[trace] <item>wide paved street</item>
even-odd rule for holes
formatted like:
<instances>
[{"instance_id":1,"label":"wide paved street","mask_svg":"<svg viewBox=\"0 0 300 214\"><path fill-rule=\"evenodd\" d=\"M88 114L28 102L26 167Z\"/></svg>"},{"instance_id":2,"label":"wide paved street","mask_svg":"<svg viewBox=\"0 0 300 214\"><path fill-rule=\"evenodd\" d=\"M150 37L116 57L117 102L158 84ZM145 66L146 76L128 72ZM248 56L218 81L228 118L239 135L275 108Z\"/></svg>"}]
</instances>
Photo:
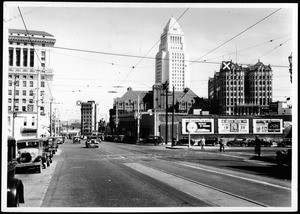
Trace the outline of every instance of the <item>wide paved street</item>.
<instances>
[{"instance_id":1,"label":"wide paved street","mask_svg":"<svg viewBox=\"0 0 300 214\"><path fill-rule=\"evenodd\" d=\"M43 209L49 207L69 208L73 207L88 208L135 208L139 207L152 208L158 207L163 208L211 208L220 209L231 207L249 210L257 209L262 210L272 207L291 207L291 177L286 167L278 167L274 163L254 159L253 147L245 148L226 148L226 153L220 153L217 147L208 147L203 151L196 147L169 148L164 145L157 146L128 144L101 141L99 148L85 148L85 143L73 144L71 140L67 140L64 144L59 145L59 151L54 157L53 162L49 168L43 170L41 174L17 174L23 181L25 188L25 204L21 204L22 207L39 207ZM263 157L273 156L278 148L262 148Z\"/></svg>"}]
</instances>

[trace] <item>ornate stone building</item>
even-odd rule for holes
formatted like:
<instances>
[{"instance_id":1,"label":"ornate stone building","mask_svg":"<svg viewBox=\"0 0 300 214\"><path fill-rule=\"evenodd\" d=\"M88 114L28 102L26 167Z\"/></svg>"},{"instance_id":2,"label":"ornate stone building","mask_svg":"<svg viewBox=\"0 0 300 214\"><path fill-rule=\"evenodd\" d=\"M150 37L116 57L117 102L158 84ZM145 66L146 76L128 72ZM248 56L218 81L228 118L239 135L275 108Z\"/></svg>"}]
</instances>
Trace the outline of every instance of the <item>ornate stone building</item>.
<instances>
[{"instance_id":1,"label":"ornate stone building","mask_svg":"<svg viewBox=\"0 0 300 214\"><path fill-rule=\"evenodd\" d=\"M52 100L51 85L53 78L53 70L50 66L50 48L55 45L56 40L53 35L43 31L39 31L14 29L9 29L8 36L8 122L10 134L15 136L16 138L26 136L31 134L36 136L36 132L39 131L38 135L47 135L48 133L47 129L50 122L49 117L50 101Z\"/></svg>"}]
</instances>

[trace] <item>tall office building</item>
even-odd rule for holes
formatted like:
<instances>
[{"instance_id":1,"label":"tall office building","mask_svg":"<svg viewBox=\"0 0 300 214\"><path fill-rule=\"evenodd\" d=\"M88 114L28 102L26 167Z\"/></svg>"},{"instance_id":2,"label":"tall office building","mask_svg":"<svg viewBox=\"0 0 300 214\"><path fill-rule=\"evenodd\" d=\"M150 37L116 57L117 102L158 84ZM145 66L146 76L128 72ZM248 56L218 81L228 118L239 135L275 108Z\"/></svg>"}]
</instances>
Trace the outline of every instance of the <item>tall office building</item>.
<instances>
[{"instance_id":1,"label":"tall office building","mask_svg":"<svg viewBox=\"0 0 300 214\"><path fill-rule=\"evenodd\" d=\"M56 42L53 35L43 31L38 31L14 29L9 29L8 32L8 118L9 132L17 138L28 135L28 132L35 132L39 130L39 136L45 134L50 123L49 116L49 103L52 98L51 91L51 86L53 79L53 70L50 66L50 49ZM37 115L37 104L39 105L40 115ZM39 129L36 128L38 124Z\"/></svg>"},{"instance_id":2,"label":"tall office building","mask_svg":"<svg viewBox=\"0 0 300 214\"><path fill-rule=\"evenodd\" d=\"M98 131L97 120L97 104L94 102L96 101L89 101L85 102L82 102L81 105L81 135L88 136L86 135L90 135L94 132L96 132Z\"/></svg>"},{"instance_id":3,"label":"tall office building","mask_svg":"<svg viewBox=\"0 0 300 214\"><path fill-rule=\"evenodd\" d=\"M169 83L169 87L171 90L174 85L176 91L183 91L184 88L189 87L190 76L188 67L187 63L188 57L186 53L184 38L184 34L181 29L177 21L172 17L168 22L164 29L160 39L159 51L156 56L156 64L155 83L165 83L167 80Z\"/></svg>"},{"instance_id":4,"label":"tall office building","mask_svg":"<svg viewBox=\"0 0 300 214\"><path fill-rule=\"evenodd\" d=\"M221 65L220 72L216 72L213 78L209 78L208 83L208 95L211 105L211 112L220 114L235 115L249 115L262 114L269 109L269 105L272 101L272 70L270 65L266 66L262 62L258 61L255 65L251 66L243 67L229 61L223 61Z\"/></svg>"}]
</instances>

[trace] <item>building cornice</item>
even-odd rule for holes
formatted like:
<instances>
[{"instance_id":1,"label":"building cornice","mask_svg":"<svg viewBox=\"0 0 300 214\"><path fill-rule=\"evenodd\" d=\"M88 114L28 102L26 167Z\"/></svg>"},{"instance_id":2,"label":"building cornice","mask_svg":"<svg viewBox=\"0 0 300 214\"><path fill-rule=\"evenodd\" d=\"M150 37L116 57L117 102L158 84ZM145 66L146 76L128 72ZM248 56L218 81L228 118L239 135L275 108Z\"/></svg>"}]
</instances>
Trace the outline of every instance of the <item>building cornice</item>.
<instances>
[{"instance_id":1,"label":"building cornice","mask_svg":"<svg viewBox=\"0 0 300 214\"><path fill-rule=\"evenodd\" d=\"M44 44L50 46L54 46L54 45L56 41L56 39L46 38L38 38L32 37L28 38L30 37L20 36L9 36L8 41L11 42L29 43L40 44Z\"/></svg>"}]
</instances>

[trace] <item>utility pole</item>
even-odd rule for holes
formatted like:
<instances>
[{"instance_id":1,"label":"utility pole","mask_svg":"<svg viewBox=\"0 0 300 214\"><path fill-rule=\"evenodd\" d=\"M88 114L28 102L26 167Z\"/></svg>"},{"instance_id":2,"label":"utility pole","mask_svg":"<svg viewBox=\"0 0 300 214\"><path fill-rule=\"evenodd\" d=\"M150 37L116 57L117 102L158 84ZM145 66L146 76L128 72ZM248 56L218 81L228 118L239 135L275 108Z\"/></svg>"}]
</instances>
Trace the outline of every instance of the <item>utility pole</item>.
<instances>
[{"instance_id":1,"label":"utility pole","mask_svg":"<svg viewBox=\"0 0 300 214\"><path fill-rule=\"evenodd\" d=\"M172 148L174 144L175 144L174 139L174 94L175 96L174 92L175 94L174 90L175 92L175 88L173 85L172 103L172 130L171 134L172 132L171 136L172 134L171 138L172 136L171 141L172 142L171 144Z\"/></svg>"},{"instance_id":2,"label":"utility pole","mask_svg":"<svg viewBox=\"0 0 300 214\"><path fill-rule=\"evenodd\" d=\"M52 106L53 98L51 98L50 103L50 137L52 137Z\"/></svg>"},{"instance_id":3,"label":"utility pole","mask_svg":"<svg viewBox=\"0 0 300 214\"><path fill-rule=\"evenodd\" d=\"M140 136L139 138L140 132L140 114L139 103L140 103L139 99L139 95L138 94L137 106L138 104L137 109L137 143L139 142Z\"/></svg>"},{"instance_id":4,"label":"utility pole","mask_svg":"<svg viewBox=\"0 0 300 214\"><path fill-rule=\"evenodd\" d=\"M37 124L36 122L37 126L36 137L39 138L39 125L40 109L39 103L40 95L39 91L40 85L40 71L38 68L37 73L38 71L37 86L37 96L36 100L37 106Z\"/></svg>"},{"instance_id":5,"label":"utility pole","mask_svg":"<svg viewBox=\"0 0 300 214\"><path fill-rule=\"evenodd\" d=\"M167 146L168 138L168 88L169 84L167 80L163 85L163 89L165 90L166 98L166 114L165 119L166 121L165 120L166 125L165 130L165 143Z\"/></svg>"},{"instance_id":6,"label":"utility pole","mask_svg":"<svg viewBox=\"0 0 300 214\"><path fill-rule=\"evenodd\" d=\"M116 135L117 133L119 120L118 117L118 98L116 101Z\"/></svg>"},{"instance_id":7,"label":"utility pole","mask_svg":"<svg viewBox=\"0 0 300 214\"><path fill-rule=\"evenodd\" d=\"M13 113L12 128L12 137L16 136L15 135L15 118L17 114L15 111L15 102L16 86L16 74L14 75L14 79L13 83L14 87L13 92L14 90L13 99Z\"/></svg>"}]
</instances>

